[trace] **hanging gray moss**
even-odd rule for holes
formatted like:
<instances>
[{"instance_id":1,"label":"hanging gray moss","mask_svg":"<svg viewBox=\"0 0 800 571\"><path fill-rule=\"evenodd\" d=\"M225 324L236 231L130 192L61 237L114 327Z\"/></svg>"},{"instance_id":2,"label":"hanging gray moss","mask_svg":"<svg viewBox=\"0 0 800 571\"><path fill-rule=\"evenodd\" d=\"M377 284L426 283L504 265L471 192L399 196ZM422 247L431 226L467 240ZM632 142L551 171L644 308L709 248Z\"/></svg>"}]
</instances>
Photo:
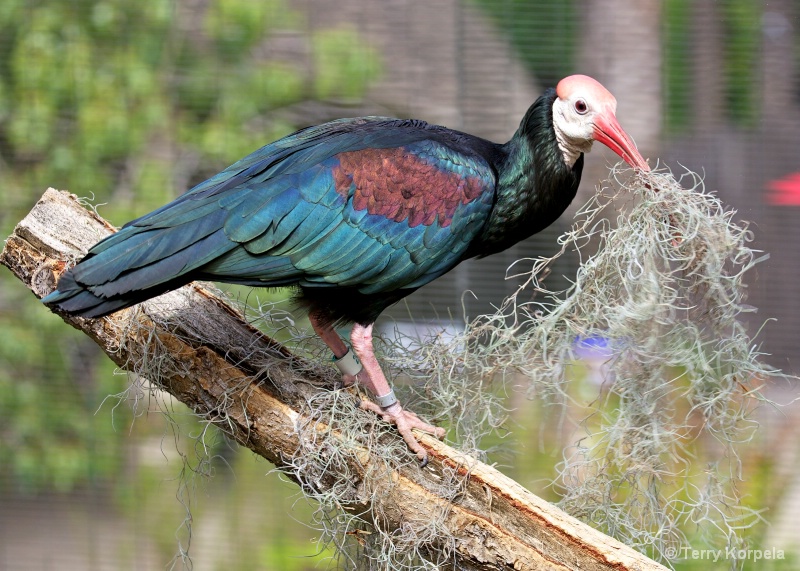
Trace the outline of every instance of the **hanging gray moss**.
<instances>
[{"instance_id":1,"label":"hanging gray moss","mask_svg":"<svg viewBox=\"0 0 800 571\"><path fill-rule=\"evenodd\" d=\"M448 419L458 438L470 449L477 449L480 438L499 424L504 412L497 380L524 387L530 398L543 402L550 413L542 425L573 439L557 469L553 484L561 495L561 508L667 564L685 547L737 549L744 545L743 530L760 520L758 514L742 506L736 485L741 476L736 446L749 440L757 427L749 413L764 399L757 390L766 378L780 374L758 360L762 353L745 326L745 314L756 310L746 304L745 273L766 256L751 248L752 234L716 196L705 191L700 177L689 171L678 180L669 172L633 173L613 170L610 178L576 215L572 228L559 239L560 251L553 257L518 261L508 273L528 280L494 315L482 317L468 325L464 333L447 343L430 341L391 360L419 379L426 395L433 395L433 409ZM540 280L559 256L577 250L582 260L572 286L561 292L548 291ZM588 393L583 373L587 359L594 359L600 382ZM608 219L617 208L616 225Z\"/></svg>"},{"instance_id":2,"label":"hanging gray moss","mask_svg":"<svg viewBox=\"0 0 800 571\"><path fill-rule=\"evenodd\" d=\"M748 415L761 400L757 387L777 372L759 362L760 350L745 327L745 273L764 257L750 247L752 235L691 172L677 180L668 172L638 173L617 170L577 214L571 230L559 238L560 250L554 257L518 261L508 272L527 280L496 312L466 325L462 333L434 332L426 339L385 339L376 346L405 406L448 428L448 437L467 453L486 460L482 445L485 435L505 428L508 389L521 387L550 413L543 423L572 439L552 479L565 510L616 538L668 564L682 548L741 548L744 529L758 521L758 514L742 507L736 486L741 474L736 446L750 439L757 426ZM323 391L306 402L310 421L296 427L302 447L283 469L302 485L304 495L318 503L314 523L321 532L321 542L335 546L344 568L391 569L436 569L451 562L444 517L408 522L392 531L368 523L382 519L393 471L408 468L416 461L389 427L358 408L351 396L339 391ZM258 317L291 334L290 349L317 362L327 354L319 342L295 330L288 315L273 311ZM563 292L548 291L542 279L555 259L569 251L578 251L582 262L571 287ZM349 474L348 466L361 461L365 448L382 461L370 464L354 495L352 485L337 485L331 474ZM443 474L436 496L456 499L464 485L464 475ZM598 384L587 386L582 363L594 358ZM134 368L142 374L161 366L155 358ZM608 218L618 208L615 225Z\"/></svg>"}]
</instances>

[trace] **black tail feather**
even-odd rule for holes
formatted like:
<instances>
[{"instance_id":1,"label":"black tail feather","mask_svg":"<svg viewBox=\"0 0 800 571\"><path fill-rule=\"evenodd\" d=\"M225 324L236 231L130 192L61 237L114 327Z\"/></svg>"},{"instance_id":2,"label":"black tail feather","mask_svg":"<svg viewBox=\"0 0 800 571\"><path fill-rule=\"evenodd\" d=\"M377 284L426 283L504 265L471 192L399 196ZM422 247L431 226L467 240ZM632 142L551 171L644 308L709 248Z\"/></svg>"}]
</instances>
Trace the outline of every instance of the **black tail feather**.
<instances>
[{"instance_id":1,"label":"black tail feather","mask_svg":"<svg viewBox=\"0 0 800 571\"><path fill-rule=\"evenodd\" d=\"M72 274L72 270L68 270L61 277L56 290L40 300L47 305L76 316L91 318L97 318L105 316L180 287L191 281L191 279L183 276L168 283L160 284L156 287L138 291L132 291L125 294L111 297L100 296L76 282Z\"/></svg>"}]
</instances>

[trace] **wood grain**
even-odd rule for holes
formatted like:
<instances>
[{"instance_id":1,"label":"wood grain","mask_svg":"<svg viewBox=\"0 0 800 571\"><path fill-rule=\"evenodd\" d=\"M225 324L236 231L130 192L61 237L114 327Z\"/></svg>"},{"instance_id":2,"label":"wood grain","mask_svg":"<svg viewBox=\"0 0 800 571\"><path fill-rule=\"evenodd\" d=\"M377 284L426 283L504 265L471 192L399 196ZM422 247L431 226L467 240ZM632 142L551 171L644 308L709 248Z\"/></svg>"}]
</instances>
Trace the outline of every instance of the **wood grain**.
<instances>
[{"instance_id":1,"label":"wood grain","mask_svg":"<svg viewBox=\"0 0 800 571\"><path fill-rule=\"evenodd\" d=\"M89 335L120 367L134 367L144 358L159 357L158 375L149 379L189 406L193 411L220 426L241 444L281 467L305 445L299 425L311 425L328 439L341 437L321 423L308 423L308 401L320 391L330 389L332 376L325 367L297 356L245 322L238 312L205 288L194 284L106 318L94 320L61 315L66 322ZM429 550L454 549L454 567L472 570L541 570L545 569L616 570L662 570L666 568L570 516L536 496L500 472L426 435L420 437L432 460L424 470L412 462L402 464L383 482L362 482L371 476L370 466L382 460L364 446L352 452L346 475L328 472L318 485L351 485L350 496L361 502L365 518L379 506L384 517L369 522L390 530L439 517L449 535L431 543ZM7 240L0 259L40 299L54 288L58 275L96 241L114 230L112 226L83 207L72 194L49 189ZM440 492L443 473L462 475L463 487L454 499L448 499ZM375 421L358 417L352 422L365 422L365 431ZM381 494L364 494L365 487Z\"/></svg>"}]
</instances>

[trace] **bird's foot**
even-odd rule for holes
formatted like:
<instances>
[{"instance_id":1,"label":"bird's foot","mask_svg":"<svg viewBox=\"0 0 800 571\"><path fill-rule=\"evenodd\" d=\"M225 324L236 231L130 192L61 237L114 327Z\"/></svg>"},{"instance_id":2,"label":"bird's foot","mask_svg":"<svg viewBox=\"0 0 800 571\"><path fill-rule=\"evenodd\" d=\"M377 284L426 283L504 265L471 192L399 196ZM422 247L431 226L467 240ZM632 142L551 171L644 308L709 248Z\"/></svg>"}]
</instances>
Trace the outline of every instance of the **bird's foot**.
<instances>
[{"instance_id":1,"label":"bird's foot","mask_svg":"<svg viewBox=\"0 0 800 571\"><path fill-rule=\"evenodd\" d=\"M348 388L354 386L358 380L358 376L356 375L343 374L340 379L341 384L344 388Z\"/></svg>"},{"instance_id":2,"label":"bird's foot","mask_svg":"<svg viewBox=\"0 0 800 571\"><path fill-rule=\"evenodd\" d=\"M444 438L445 430L427 423L420 419L415 413L403 409L398 402L383 409L377 404L367 400L361 402L361 408L374 412L385 421L395 425L398 431L411 451L415 453L419 459L423 468L428 463L428 453L421 445L413 434L412 429L417 429L423 432L431 434L440 439Z\"/></svg>"}]
</instances>

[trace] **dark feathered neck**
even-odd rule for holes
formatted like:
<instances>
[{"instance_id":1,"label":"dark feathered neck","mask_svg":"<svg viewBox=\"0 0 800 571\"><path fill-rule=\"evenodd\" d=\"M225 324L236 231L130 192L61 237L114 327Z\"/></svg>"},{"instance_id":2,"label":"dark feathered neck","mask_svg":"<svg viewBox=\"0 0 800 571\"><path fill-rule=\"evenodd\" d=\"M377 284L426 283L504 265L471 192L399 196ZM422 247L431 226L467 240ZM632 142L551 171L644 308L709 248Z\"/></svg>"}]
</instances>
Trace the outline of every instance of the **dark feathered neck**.
<instances>
[{"instance_id":1,"label":"dark feathered neck","mask_svg":"<svg viewBox=\"0 0 800 571\"><path fill-rule=\"evenodd\" d=\"M527 111L517 131L509 142L502 146L501 158L496 165L498 177L495 207L480 239L473 244L471 251L472 256L483 256L498 252L542 230L554 222L566 209L576 195L583 165L583 154L571 168L566 164L560 151L553 126L552 109L556 96L555 89L548 89Z\"/></svg>"}]
</instances>

